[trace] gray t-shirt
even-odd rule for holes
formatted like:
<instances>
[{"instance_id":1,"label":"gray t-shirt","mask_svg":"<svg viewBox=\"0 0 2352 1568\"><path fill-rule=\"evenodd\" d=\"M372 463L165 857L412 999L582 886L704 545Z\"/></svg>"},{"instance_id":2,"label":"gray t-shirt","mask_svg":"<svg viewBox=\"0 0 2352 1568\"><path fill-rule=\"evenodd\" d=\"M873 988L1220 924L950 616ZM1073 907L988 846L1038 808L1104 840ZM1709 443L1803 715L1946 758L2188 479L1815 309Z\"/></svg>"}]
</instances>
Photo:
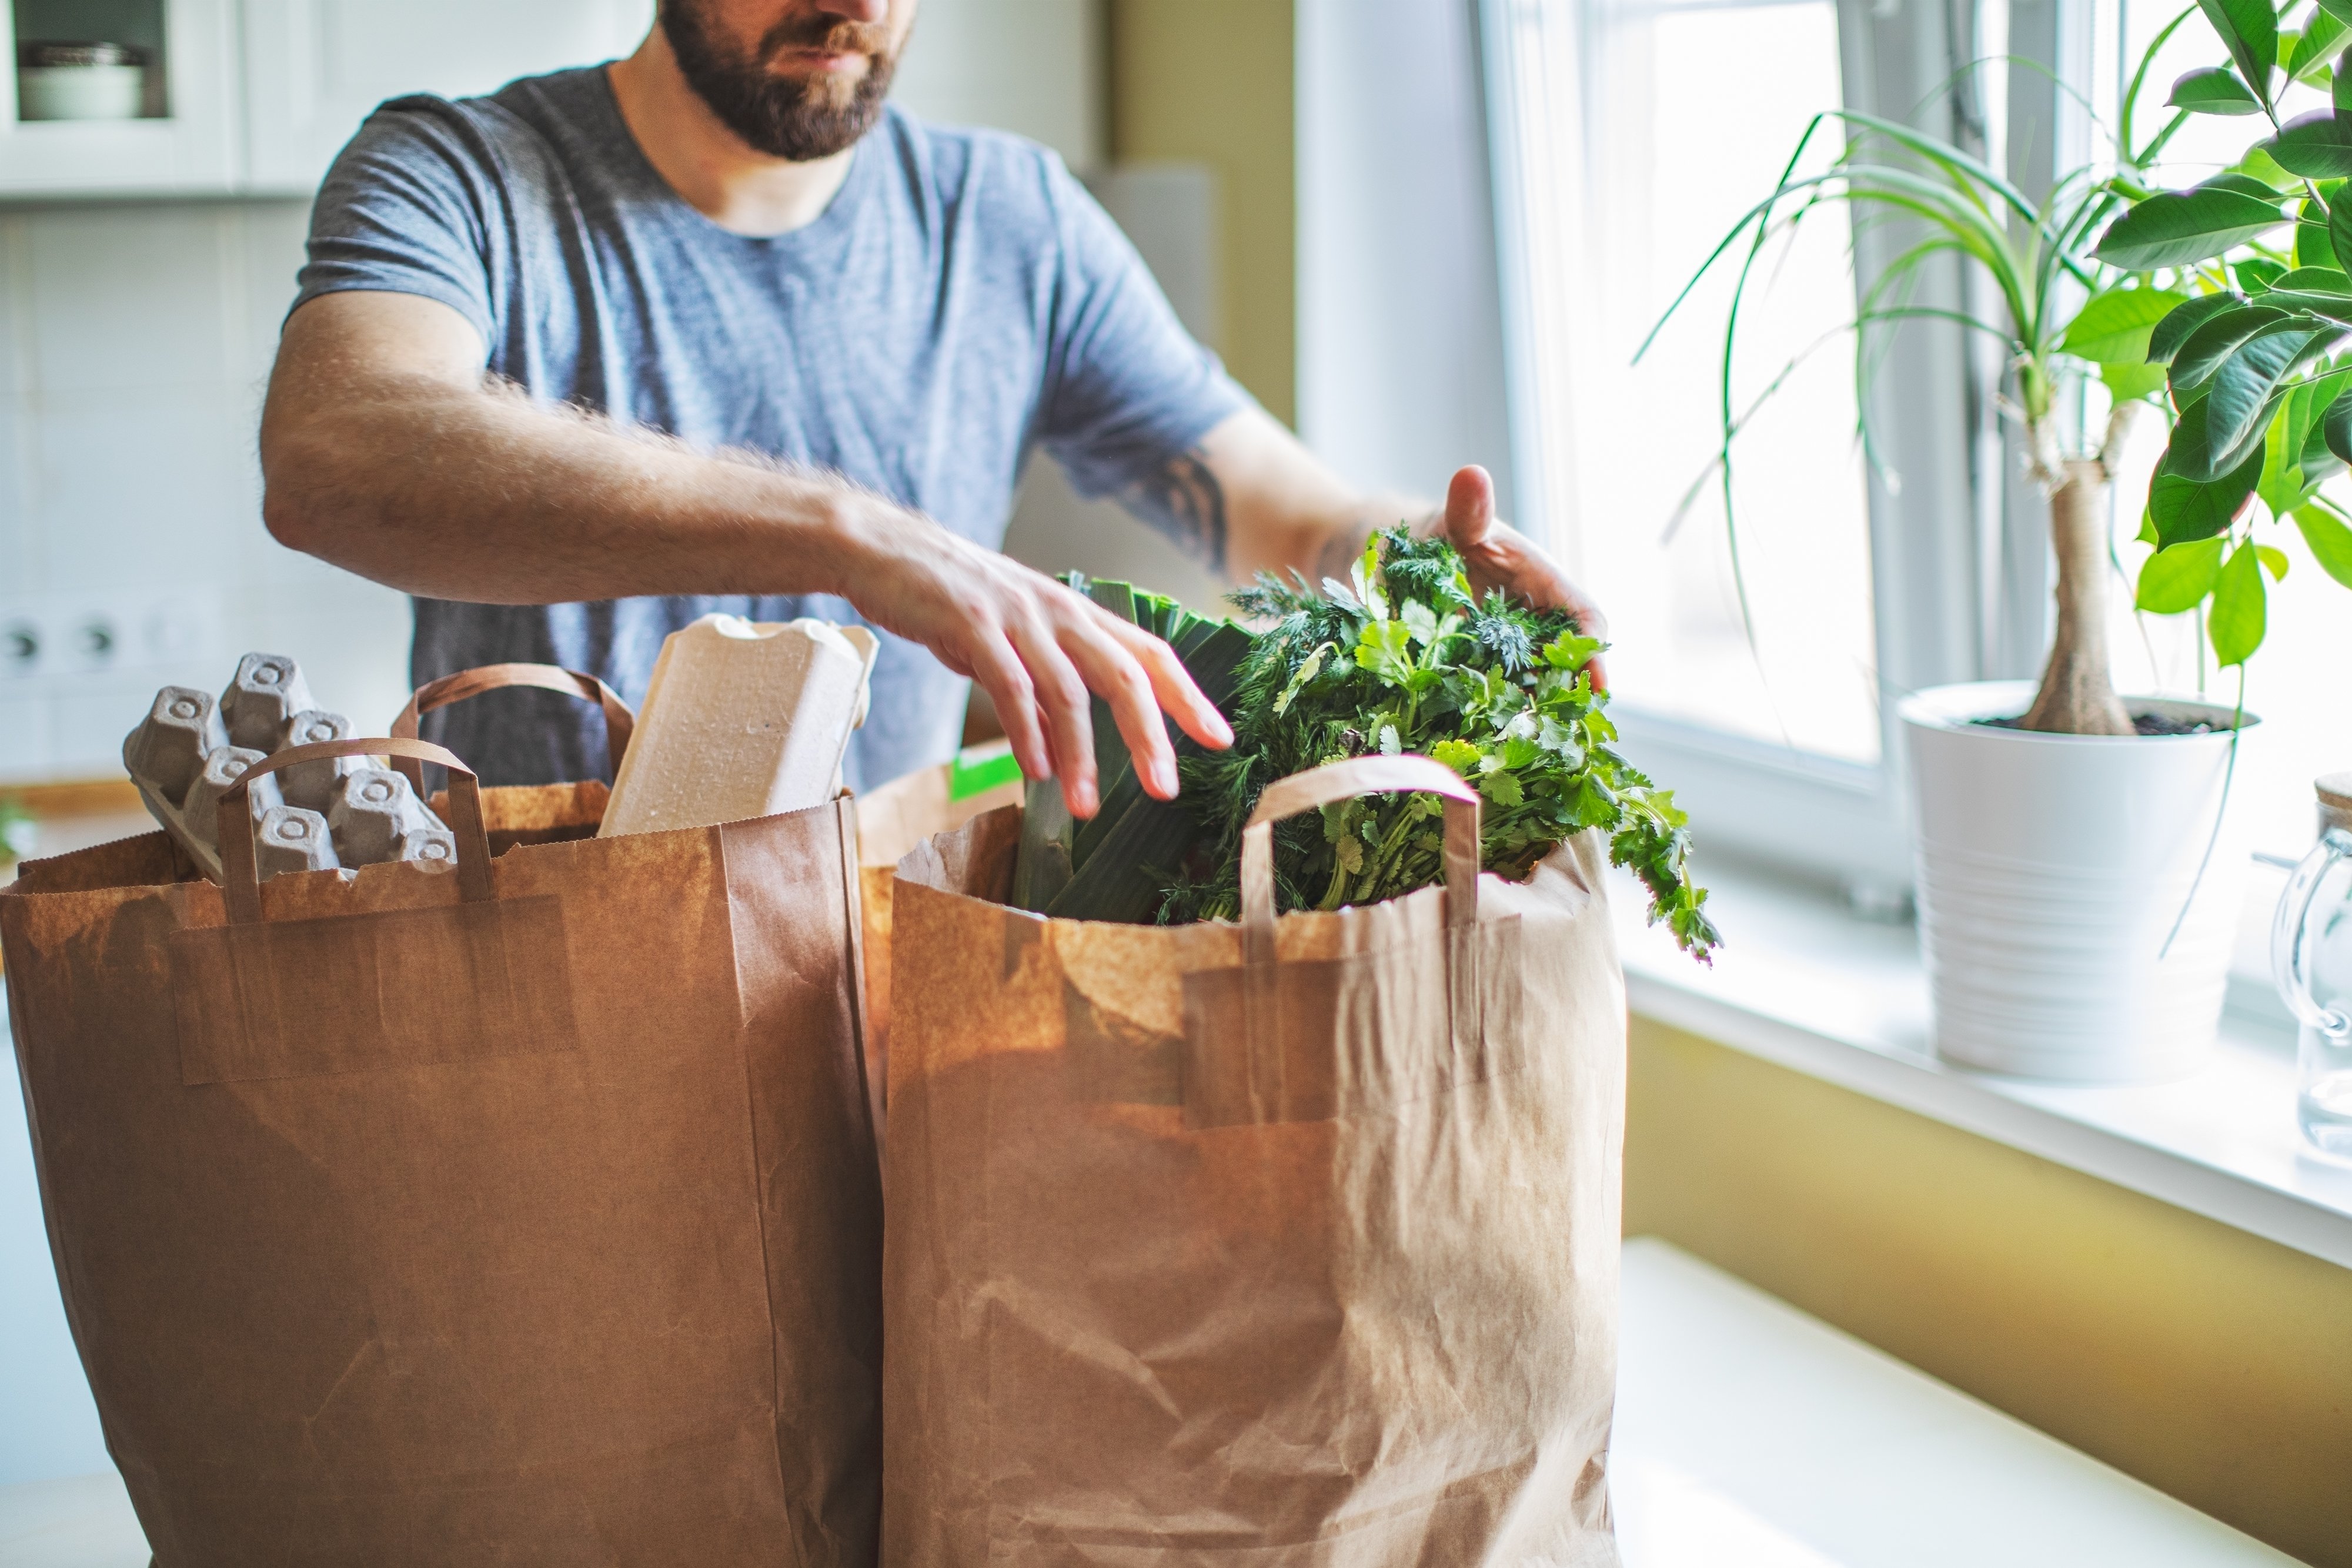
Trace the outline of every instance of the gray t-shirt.
<instances>
[{"instance_id":1,"label":"gray t-shirt","mask_svg":"<svg viewBox=\"0 0 2352 1568\"><path fill-rule=\"evenodd\" d=\"M1000 545L1024 460L1041 443L1090 496L1142 485L1248 400L1210 353L1188 338L1131 246L1052 152L1007 134L928 127L893 107L857 146L844 187L815 223L779 237L750 238L718 227L679 198L646 161L623 120L602 68L520 79L486 99L403 98L380 107L338 159L318 197L298 304L335 290L382 290L424 296L455 308L485 334L489 370L550 403L572 403L706 447L736 446L835 471L991 549ZM541 661L596 674L635 704L666 635L712 610L763 620L859 618L839 598L657 597L520 608L417 599L411 672L418 684L461 668L503 661ZM599 722L586 705L536 692L500 692L434 716L425 733L467 759L489 784L610 778ZM951 754L966 686L920 646L884 633L869 718L852 744L847 780L866 788Z\"/></svg>"}]
</instances>

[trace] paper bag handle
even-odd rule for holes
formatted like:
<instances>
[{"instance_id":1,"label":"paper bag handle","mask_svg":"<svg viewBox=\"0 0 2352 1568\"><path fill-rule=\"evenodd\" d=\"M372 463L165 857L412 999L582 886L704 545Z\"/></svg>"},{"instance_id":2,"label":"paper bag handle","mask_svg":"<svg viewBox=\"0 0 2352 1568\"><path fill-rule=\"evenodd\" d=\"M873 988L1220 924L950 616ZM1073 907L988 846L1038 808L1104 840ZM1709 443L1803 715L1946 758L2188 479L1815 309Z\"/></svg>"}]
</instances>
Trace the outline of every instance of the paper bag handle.
<instances>
[{"instance_id":1,"label":"paper bag handle","mask_svg":"<svg viewBox=\"0 0 2352 1568\"><path fill-rule=\"evenodd\" d=\"M222 795L217 808L221 823L244 823L242 831L223 831L219 837L224 894L230 925L260 924L262 913L249 789L252 781L301 763L355 756L375 756L435 763L450 770L450 816L457 853L457 872L461 899L473 904L493 899L490 860L476 776L455 754L438 746L411 737L349 738L287 747L249 767Z\"/></svg>"},{"instance_id":2,"label":"paper bag handle","mask_svg":"<svg viewBox=\"0 0 2352 1568\"><path fill-rule=\"evenodd\" d=\"M1244 963L1254 968L1275 962L1276 906L1271 827L1275 822L1327 805L1377 793L1418 792L1436 794L1445 798L1444 863L1448 926L1468 926L1475 925L1481 833L1481 796L1450 768L1424 756L1406 754L1361 757L1327 765L1276 780L1263 791L1242 838L1241 878Z\"/></svg>"},{"instance_id":3,"label":"paper bag handle","mask_svg":"<svg viewBox=\"0 0 2352 1568\"><path fill-rule=\"evenodd\" d=\"M498 689L514 687L543 689L598 703L604 717L609 761L616 770L633 736L635 716L628 706L604 682L590 674L546 664L504 663L473 668L441 677L417 689L394 720L389 733L396 738L415 738L422 715ZM413 759L394 758L394 767L409 779L420 800L425 798L422 767Z\"/></svg>"}]
</instances>

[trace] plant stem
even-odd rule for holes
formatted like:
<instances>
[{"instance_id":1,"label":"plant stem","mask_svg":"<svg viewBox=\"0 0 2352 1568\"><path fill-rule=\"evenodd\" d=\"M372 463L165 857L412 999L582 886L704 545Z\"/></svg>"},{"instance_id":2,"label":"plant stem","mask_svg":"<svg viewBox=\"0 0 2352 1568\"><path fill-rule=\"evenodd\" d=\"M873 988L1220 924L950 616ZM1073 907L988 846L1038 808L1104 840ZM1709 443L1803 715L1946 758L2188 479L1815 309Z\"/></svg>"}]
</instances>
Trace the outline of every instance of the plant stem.
<instances>
[{"instance_id":1,"label":"plant stem","mask_svg":"<svg viewBox=\"0 0 2352 1568\"><path fill-rule=\"evenodd\" d=\"M2094 458L2063 463L2063 483L2050 495L2051 534L2059 569L2056 588L2057 622L2052 652L2034 701L2021 727L2042 732L2129 737L2137 731L2112 689L2106 633L2105 581L2107 468Z\"/></svg>"}]
</instances>

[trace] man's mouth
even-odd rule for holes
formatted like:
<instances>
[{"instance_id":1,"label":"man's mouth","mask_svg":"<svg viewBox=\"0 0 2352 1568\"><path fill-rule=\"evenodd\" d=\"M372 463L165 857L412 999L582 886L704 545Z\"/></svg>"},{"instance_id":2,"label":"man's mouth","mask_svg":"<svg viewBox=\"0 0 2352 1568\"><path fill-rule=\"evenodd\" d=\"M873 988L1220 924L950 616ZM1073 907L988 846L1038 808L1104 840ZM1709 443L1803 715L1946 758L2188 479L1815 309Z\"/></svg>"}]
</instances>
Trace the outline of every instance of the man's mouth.
<instances>
[{"instance_id":1,"label":"man's mouth","mask_svg":"<svg viewBox=\"0 0 2352 1568\"><path fill-rule=\"evenodd\" d=\"M792 48L781 52L772 57L772 63L794 74L847 74L867 68L870 63L867 56L860 52L843 52L816 48Z\"/></svg>"}]
</instances>

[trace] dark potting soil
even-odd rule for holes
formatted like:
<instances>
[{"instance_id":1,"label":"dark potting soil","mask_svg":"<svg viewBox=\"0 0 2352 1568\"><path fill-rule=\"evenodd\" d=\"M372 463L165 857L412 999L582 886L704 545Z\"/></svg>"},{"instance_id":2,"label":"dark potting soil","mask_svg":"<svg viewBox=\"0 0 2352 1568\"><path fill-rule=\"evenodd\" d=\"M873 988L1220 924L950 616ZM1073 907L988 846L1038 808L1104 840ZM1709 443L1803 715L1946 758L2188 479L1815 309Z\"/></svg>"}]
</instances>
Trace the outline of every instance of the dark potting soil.
<instances>
[{"instance_id":1,"label":"dark potting soil","mask_svg":"<svg viewBox=\"0 0 2352 1568\"><path fill-rule=\"evenodd\" d=\"M2155 713L2139 713L2132 716L2137 733L2142 737L2177 737L2215 733L2221 727L2205 719L2183 720ZM2011 729L2021 729L2023 715L2006 717L1988 717L1971 721L1978 725Z\"/></svg>"}]
</instances>

